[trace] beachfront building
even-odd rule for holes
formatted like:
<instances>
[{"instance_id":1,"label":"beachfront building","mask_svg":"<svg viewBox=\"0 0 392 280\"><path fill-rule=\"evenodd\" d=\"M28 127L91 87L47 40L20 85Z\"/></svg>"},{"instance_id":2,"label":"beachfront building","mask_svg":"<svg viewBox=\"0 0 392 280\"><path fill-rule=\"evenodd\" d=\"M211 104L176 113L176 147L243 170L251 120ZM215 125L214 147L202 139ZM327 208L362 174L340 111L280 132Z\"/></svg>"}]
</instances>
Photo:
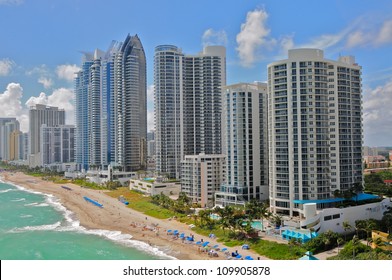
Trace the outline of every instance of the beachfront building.
<instances>
[{"instance_id":1,"label":"beachfront building","mask_svg":"<svg viewBox=\"0 0 392 280\"><path fill-rule=\"evenodd\" d=\"M87 171L82 175L89 181L98 184L102 185L110 181L118 181L121 185L125 185L124 186L128 184L129 180L137 178L138 174L137 172L131 171L122 171L120 170L116 167L109 165L108 168L104 169L96 168L92 168Z\"/></svg>"},{"instance_id":2,"label":"beachfront building","mask_svg":"<svg viewBox=\"0 0 392 280\"><path fill-rule=\"evenodd\" d=\"M106 52L97 49L93 52L85 52L83 55L81 69L76 75L75 82L75 98L76 130L75 144L76 162L81 165L81 169L87 170L91 166L107 166L114 158L115 148L115 142L110 140L114 138L114 121L114 103L113 95L114 89L114 54L119 51L121 43L114 41Z\"/></svg>"},{"instance_id":3,"label":"beachfront building","mask_svg":"<svg viewBox=\"0 0 392 280\"><path fill-rule=\"evenodd\" d=\"M82 60L81 70L76 73L75 82L75 122L76 126L75 145L75 149L76 163L80 164L82 169L87 169L89 164L89 143L88 139L89 135L88 122L88 100L89 78L89 70L93 62L93 56L89 53L84 53Z\"/></svg>"},{"instance_id":4,"label":"beachfront building","mask_svg":"<svg viewBox=\"0 0 392 280\"><path fill-rule=\"evenodd\" d=\"M147 150L146 146L147 132L147 102L146 79L146 59L143 47L139 38L137 35L133 36L128 35L121 47L120 51L115 55L114 64L114 104L115 132L113 141L115 142L115 157L114 161L126 171L134 171L146 168L147 162Z\"/></svg>"},{"instance_id":5,"label":"beachfront building","mask_svg":"<svg viewBox=\"0 0 392 280\"><path fill-rule=\"evenodd\" d=\"M197 155L201 153L212 155L213 154L222 154L221 122L222 104L221 100L222 88L226 83L226 49L222 46L207 46L197 55L185 55L178 47L170 45L160 45L155 48L154 69L155 113L156 141L156 169L159 174L166 174L173 178L181 178L181 161L187 155Z\"/></svg>"},{"instance_id":6,"label":"beachfront building","mask_svg":"<svg viewBox=\"0 0 392 280\"><path fill-rule=\"evenodd\" d=\"M199 203L203 207L213 207L215 203L214 202L215 192L219 191L220 187L224 182L226 174L225 169L225 155L210 155L200 154L198 155L187 155L182 162L181 183L181 191L185 193L194 203Z\"/></svg>"},{"instance_id":7,"label":"beachfront building","mask_svg":"<svg viewBox=\"0 0 392 280\"><path fill-rule=\"evenodd\" d=\"M178 47L170 45L160 45L155 48L154 65L154 94L156 139L156 171L160 174L167 174L173 178L179 178L181 167L181 135L180 115L181 93L182 85L181 81L182 75L182 61L183 53Z\"/></svg>"},{"instance_id":8,"label":"beachfront building","mask_svg":"<svg viewBox=\"0 0 392 280\"><path fill-rule=\"evenodd\" d=\"M156 195L163 194L167 196L171 196L173 198L177 199L181 189L179 182L175 181L164 181L162 177L155 178L133 179L129 180L129 186L130 190L135 190L151 196Z\"/></svg>"},{"instance_id":9,"label":"beachfront building","mask_svg":"<svg viewBox=\"0 0 392 280\"><path fill-rule=\"evenodd\" d=\"M233 204L244 204L252 199L263 200L268 199L268 158L267 125L267 84L263 83L241 83L224 87L223 104L223 135L226 160L226 178L225 183L221 186L220 191L215 193L215 204L223 206Z\"/></svg>"},{"instance_id":10,"label":"beachfront building","mask_svg":"<svg viewBox=\"0 0 392 280\"><path fill-rule=\"evenodd\" d=\"M105 170L109 164L120 166L125 171L132 171L142 169L146 167L147 147L146 140L147 136L146 61L143 47L138 36L132 36L128 35L124 42L113 41L107 51L96 50L92 53L84 53L81 70L77 74L75 80L76 144L76 160L84 170L98 166Z\"/></svg>"},{"instance_id":11,"label":"beachfront building","mask_svg":"<svg viewBox=\"0 0 392 280\"><path fill-rule=\"evenodd\" d=\"M380 198L374 195L362 193L351 198L352 205L348 207L332 207L319 210L316 202L306 203L302 205L303 209L301 218L295 217L291 219L284 219L280 232L284 235L287 230L292 233L296 233L300 232L308 234L312 232L322 233L330 230L342 234L347 234L356 230L355 221L360 220L369 220L367 219L381 220L385 211L392 206L392 201L388 198ZM346 223L350 225L350 229L343 227ZM345 199L339 199L338 203L342 202ZM356 201L361 202L359 205L355 205Z\"/></svg>"},{"instance_id":12,"label":"beachfront building","mask_svg":"<svg viewBox=\"0 0 392 280\"><path fill-rule=\"evenodd\" d=\"M361 89L361 68L351 56L340 57L338 61L326 59L322 50L314 49L296 49L289 50L287 59L268 64L268 85L269 169L270 200L271 210L275 213L280 213L292 216L299 215L303 210L303 203L316 202L318 210L330 206L336 190L343 191L348 190L355 183L362 183L362 122Z\"/></svg>"},{"instance_id":13,"label":"beachfront building","mask_svg":"<svg viewBox=\"0 0 392 280\"><path fill-rule=\"evenodd\" d=\"M36 104L35 106L31 106L29 112L29 166L31 167L42 166L41 157L41 147L42 149L40 133L41 135L41 126L46 125L52 127L65 124L65 113L64 109L59 109L58 107L54 107L40 104Z\"/></svg>"},{"instance_id":14,"label":"beachfront building","mask_svg":"<svg viewBox=\"0 0 392 280\"><path fill-rule=\"evenodd\" d=\"M52 164L66 163L75 162L75 126L71 125L61 125L53 127L50 127L45 124L41 126L41 162L44 167Z\"/></svg>"}]
</instances>

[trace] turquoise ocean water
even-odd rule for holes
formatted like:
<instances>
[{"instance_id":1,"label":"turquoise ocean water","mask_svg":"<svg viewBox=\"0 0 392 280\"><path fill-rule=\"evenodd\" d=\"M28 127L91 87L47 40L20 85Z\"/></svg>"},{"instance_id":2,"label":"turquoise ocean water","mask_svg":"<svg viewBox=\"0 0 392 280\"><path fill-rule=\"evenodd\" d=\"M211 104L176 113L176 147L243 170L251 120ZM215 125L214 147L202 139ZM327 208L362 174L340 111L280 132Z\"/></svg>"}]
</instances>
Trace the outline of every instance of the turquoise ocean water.
<instances>
[{"instance_id":1,"label":"turquoise ocean water","mask_svg":"<svg viewBox=\"0 0 392 280\"><path fill-rule=\"evenodd\" d=\"M18 186L4 183L0 180L0 259L5 260L141 260L170 259L172 258L145 243L134 240L130 236L119 232L100 230L88 230L80 226L73 213L64 208L54 196L30 191Z\"/></svg>"}]
</instances>

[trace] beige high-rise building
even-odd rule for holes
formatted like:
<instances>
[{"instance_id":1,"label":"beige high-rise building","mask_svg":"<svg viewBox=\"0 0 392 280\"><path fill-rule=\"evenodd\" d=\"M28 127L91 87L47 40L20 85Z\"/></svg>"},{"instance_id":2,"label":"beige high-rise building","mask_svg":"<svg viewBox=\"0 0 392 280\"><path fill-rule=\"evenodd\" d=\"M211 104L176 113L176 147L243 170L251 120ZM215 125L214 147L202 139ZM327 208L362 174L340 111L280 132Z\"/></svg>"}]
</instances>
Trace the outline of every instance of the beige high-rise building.
<instances>
[{"instance_id":1,"label":"beige high-rise building","mask_svg":"<svg viewBox=\"0 0 392 280\"><path fill-rule=\"evenodd\" d=\"M14 130L10 135L9 146L9 160L11 161L23 159L21 157L21 149L20 151L21 146L20 141L22 133L22 132L18 130Z\"/></svg>"},{"instance_id":2,"label":"beige high-rise building","mask_svg":"<svg viewBox=\"0 0 392 280\"><path fill-rule=\"evenodd\" d=\"M65 111L56 107L46 106L48 105L37 104L37 105L30 107L29 114L29 164L31 167L40 166L42 165L40 152L41 150L41 140L40 133L42 124L52 127L65 124Z\"/></svg>"},{"instance_id":3,"label":"beige high-rise building","mask_svg":"<svg viewBox=\"0 0 392 280\"><path fill-rule=\"evenodd\" d=\"M220 187L225 181L225 155L210 155L200 154L198 155L190 155L186 156L182 163L181 191L185 193L195 203L200 203L201 207L213 207L215 203L214 198L215 193L219 191Z\"/></svg>"}]
</instances>

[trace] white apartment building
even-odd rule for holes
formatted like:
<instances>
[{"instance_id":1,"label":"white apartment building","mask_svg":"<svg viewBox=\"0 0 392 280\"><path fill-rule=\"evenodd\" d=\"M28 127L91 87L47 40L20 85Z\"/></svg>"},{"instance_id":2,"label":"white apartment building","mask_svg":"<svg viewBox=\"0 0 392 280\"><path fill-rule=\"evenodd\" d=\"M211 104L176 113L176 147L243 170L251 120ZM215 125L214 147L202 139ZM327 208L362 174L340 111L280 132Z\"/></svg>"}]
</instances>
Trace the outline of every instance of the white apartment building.
<instances>
[{"instance_id":1,"label":"white apartment building","mask_svg":"<svg viewBox=\"0 0 392 280\"><path fill-rule=\"evenodd\" d=\"M182 85L181 80L183 75L182 68L182 59L183 55L181 49L175 46L169 45L160 45L155 48L154 65L154 89L155 121L156 169L159 174L167 174L173 178L180 178L181 164L181 139L180 110Z\"/></svg>"},{"instance_id":2,"label":"white apartment building","mask_svg":"<svg viewBox=\"0 0 392 280\"><path fill-rule=\"evenodd\" d=\"M185 193L195 203L200 203L201 207L214 207L214 200L215 192L219 191L220 187L224 182L225 178L225 155L210 155L200 154L198 155L187 155L182 162L181 191Z\"/></svg>"},{"instance_id":3,"label":"white apartment building","mask_svg":"<svg viewBox=\"0 0 392 280\"><path fill-rule=\"evenodd\" d=\"M224 87L223 102L223 127L224 153L226 156L226 182L221 187L220 191L216 193L215 203L222 206L233 204L244 204L251 199L264 200L268 199L268 158L267 123L267 84L263 83L257 83L251 84L245 83L241 83Z\"/></svg>"},{"instance_id":4,"label":"white apartment building","mask_svg":"<svg viewBox=\"0 0 392 280\"><path fill-rule=\"evenodd\" d=\"M157 171L162 174L166 174L171 177L180 178L181 162L186 155L211 154L222 154L221 124L222 104L221 98L222 87L226 85L226 49L222 46L207 46L197 55L184 55L178 47L170 45L162 45L155 48L154 68L155 102L156 145L157 155Z\"/></svg>"},{"instance_id":5,"label":"white apartment building","mask_svg":"<svg viewBox=\"0 0 392 280\"><path fill-rule=\"evenodd\" d=\"M318 209L329 207L333 201L333 194L335 190L348 190L355 182L362 182L362 167L361 163L362 141L361 68L351 56L340 57L338 61L326 59L322 50L314 49L295 49L288 52L288 59L275 62L268 65L268 92L269 160L270 204L273 212L286 214L292 216L301 213L304 203L316 203Z\"/></svg>"}]
</instances>

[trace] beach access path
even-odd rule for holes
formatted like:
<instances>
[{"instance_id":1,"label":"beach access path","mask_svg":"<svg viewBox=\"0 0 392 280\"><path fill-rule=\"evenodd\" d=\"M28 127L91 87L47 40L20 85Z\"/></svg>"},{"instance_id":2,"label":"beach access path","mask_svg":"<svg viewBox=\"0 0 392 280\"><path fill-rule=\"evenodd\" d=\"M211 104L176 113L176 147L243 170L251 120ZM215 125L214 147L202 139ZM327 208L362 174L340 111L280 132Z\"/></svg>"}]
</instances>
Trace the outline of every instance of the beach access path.
<instances>
[{"instance_id":1,"label":"beach access path","mask_svg":"<svg viewBox=\"0 0 392 280\"><path fill-rule=\"evenodd\" d=\"M61 204L76 215L77 219L80 221L80 225L89 229L99 229L115 231L120 231L123 233L132 235L133 239L147 243L168 255L181 260L203 260L207 259L222 260L227 260L225 254L218 251L218 257L211 257L205 252L200 252L200 247L194 244L184 244L180 238L174 240L173 235L167 234L167 230L177 230L181 233L185 233L185 236L193 235L195 242L201 240L210 242L209 246L219 245L219 248L227 248L229 252L233 252L238 251L243 257L250 256L256 260L259 259L264 260L269 258L259 255L251 250L242 250L241 246L233 247L227 247L213 239L198 234L192 231L188 225L179 222L175 220L164 220L151 217L127 207L117 199L109 196L103 191L88 189L72 184L58 184L35 177L27 175L21 172L12 173L10 172L1 172L0 174L5 182L10 182L28 189L48 194L52 194L59 199ZM85 196L104 205L101 208L85 200ZM61 186L65 186L71 189L62 188Z\"/></svg>"}]
</instances>

